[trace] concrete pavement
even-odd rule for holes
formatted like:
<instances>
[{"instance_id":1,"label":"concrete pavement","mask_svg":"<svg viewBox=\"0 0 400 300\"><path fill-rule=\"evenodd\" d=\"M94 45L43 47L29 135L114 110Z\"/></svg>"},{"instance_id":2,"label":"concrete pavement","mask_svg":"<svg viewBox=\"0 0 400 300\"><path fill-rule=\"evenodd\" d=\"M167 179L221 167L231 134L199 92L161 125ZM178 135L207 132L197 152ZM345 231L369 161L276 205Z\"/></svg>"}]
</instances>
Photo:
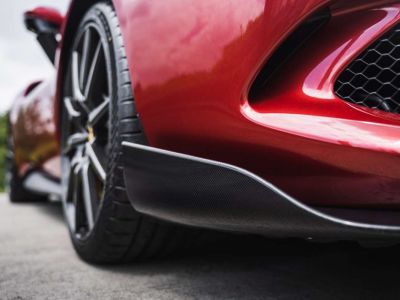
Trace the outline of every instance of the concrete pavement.
<instances>
[{"instance_id":1,"label":"concrete pavement","mask_svg":"<svg viewBox=\"0 0 400 300\"><path fill-rule=\"evenodd\" d=\"M352 243L314 244L296 240L270 240L238 236L198 247L182 256L165 260L123 266L97 267L82 262L73 251L63 219L60 204L10 204L3 194L0 198L0 299L378 299L396 299L400 297L400 252L398 247L382 249L364 249Z\"/></svg>"}]
</instances>

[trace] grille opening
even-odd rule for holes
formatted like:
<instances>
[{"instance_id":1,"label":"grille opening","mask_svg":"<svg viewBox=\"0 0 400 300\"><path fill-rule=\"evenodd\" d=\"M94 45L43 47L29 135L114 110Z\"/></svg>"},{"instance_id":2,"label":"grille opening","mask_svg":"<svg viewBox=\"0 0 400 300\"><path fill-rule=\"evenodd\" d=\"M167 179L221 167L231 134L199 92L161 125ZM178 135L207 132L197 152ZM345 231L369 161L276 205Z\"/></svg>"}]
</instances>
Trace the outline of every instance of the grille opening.
<instances>
[{"instance_id":1,"label":"grille opening","mask_svg":"<svg viewBox=\"0 0 400 300\"><path fill-rule=\"evenodd\" d=\"M340 75L335 83L334 90L336 95L346 101L369 108L378 109L387 112L396 113L400 113L400 24L398 24L383 35L355 59Z\"/></svg>"},{"instance_id":2,"label":"grille opening","mask_svg":"<svg viewBox=\"0 0 400 300\"><path fill-rule=\"evenodd\" d=\"M248 97L250 102L255 102L259 94L264 91L275 72L279 70L290 58L294 54L324 25L329 21L331 14L329 8L324 8L319 10L311 16L296 29L289 36L278 48L268 60L255 79L250 89Z\"/></svg>"}]
</instances>

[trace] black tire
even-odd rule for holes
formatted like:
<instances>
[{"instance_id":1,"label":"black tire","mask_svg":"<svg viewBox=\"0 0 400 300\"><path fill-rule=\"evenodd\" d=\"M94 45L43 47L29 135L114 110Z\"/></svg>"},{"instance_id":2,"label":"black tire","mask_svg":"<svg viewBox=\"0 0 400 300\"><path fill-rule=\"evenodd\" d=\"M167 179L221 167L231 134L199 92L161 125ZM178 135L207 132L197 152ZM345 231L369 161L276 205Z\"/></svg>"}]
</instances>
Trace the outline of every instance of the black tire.
<instances>
[{"instance_id":1,"label":"black tire","mask_svg":"<svg viewBox=\"0 0 400 300\"><path fill-rule=\"evenodd\" d=\"M48 200L44 195L38 195L28 190L24 187L23 180L19 175L17 166L15 161L13 137L8 123L7 148L6 152L5 171L5 180L6 190L8 194L10 201L14 203L35 202L40 202Z\"/></svg>"},{"instance_id":2,"label":"black tire","mask_svg":"<svg viewBox=\"0 0 400 300\"><path fill-rule=\"evenodd\" d=\"M145 144L146 140L136 111L126 57L118 20L111 4L107 2L100 2L89 9L82 20L75 36L75 45L79 50L80 40L84 31L91 26L96 29L104 48L104 62L111 88L106 91L110 101L107 125L103 125L108 131L104 171L106 175L102 192L95 191L94 195L100 200L96 211L93 215L92 228L89 220L81 222L83 212L86 208L78 208L79 205L84 206L79 199L81 194L88 190L83 187L85 179L80 184L75 184L71 177L78 176L70 154L63 154L63 184L84 190L73 194L66 192L64 199L64 208L73 244L80 257L89 262L96 263L120 263L166 255L184 244L186 237L186 229L158 221L140 214L133 209L129 202L123 177L122 150L120 144L124 141ZM63 111L63 129L62 140L63 148L67 147L72 132L70 123L73 117L66 113L65 101ZM71 102L71 91L73 72L71 65L71 58L66 76L64 92L64 99ZM96 128L94 127L90 131L96 135ZM106 131L102 129L96 136ZM75 219L67 214L75 214ZM85 81L89 82L89 78L80 80ZM69 209L75 205L76 209ZM68 153L69 148L63 153ZM92 38L93 32L88 39Z\"/></svg>"}]
</instances>

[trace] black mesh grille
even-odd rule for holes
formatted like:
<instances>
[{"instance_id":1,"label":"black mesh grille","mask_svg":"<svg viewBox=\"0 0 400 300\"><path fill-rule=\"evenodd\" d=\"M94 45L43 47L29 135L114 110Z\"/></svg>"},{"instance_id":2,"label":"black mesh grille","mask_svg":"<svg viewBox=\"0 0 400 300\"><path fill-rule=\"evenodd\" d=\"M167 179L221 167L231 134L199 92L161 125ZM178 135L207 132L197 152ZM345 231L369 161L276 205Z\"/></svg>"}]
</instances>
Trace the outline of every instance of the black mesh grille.
<instances>
[{"instance_id":1,"label":"black mesh grille","mask_svg":"<svg viewBox=\"0 0 400 300\"><path fill-rule=\"evenodd\" d=\"M348 66L335 83L335 92L337 96L349 102L372 108L383 110L389 112L400 113L400 24L395 27L381 37Z\"/></svg>"}]
</instances>

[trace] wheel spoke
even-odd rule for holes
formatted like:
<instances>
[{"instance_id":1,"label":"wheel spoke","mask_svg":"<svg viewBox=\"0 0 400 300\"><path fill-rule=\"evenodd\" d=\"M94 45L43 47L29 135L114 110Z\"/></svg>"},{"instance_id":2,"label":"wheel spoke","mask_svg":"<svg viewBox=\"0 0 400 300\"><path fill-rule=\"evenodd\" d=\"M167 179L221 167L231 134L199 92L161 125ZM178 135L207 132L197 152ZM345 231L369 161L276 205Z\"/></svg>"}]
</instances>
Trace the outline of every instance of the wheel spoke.
<instances>
[{"instance_id":1,"label":"wheel spoke","mask_svg":"<svg viewBox=\"0 0 400 300\"><path fill-rule=\"evenodd\" d=\"M93 198L92 187L90 183L89 174L89 165L88 163L84 163L81 170L81 178L82 188L83 200L85 209L85 213L89 229L90 230L93 228L94 224L94 209L93 204L94 200Z\"/></svg>"},{"instance_id":2,"label":"wheel spoke","mask_svg":"<svg viewBox=\"0 0 400 300\"><path fill-rule=\"evenodd\" d=\"M71 161L64 163L63 167L67 170L68 174L63 174L63 176L66 176L67 188L68 186L66 193L66 201L70 202L74 202L76 197L75 193L77 189L77 182L79 171L81 167L82 155L81 151L77 151Z\"/></svg>"},{"instance_id":3,"label":"wheel spoke","mask_svg":"<svg viewBox=\"0 0 400 300\"><path fill-rule=\"evenodd\" d=\"M66 216L69 223L73 232L75 232L79 225L78 198L79 180L78 175L80 171L80 166L75 159L75 162L71 161L68 165L69 165L69 170L67 175L66 173L67 179L67 188L65 196L66 210Z\"/></svg>"},{"instance_id":4,"label":"wheel spoke","mask_svg":"<svg viewBox=\"0 0 400 300\"><path fill-rule=\"evenodd\" d=\"M75 232L77 232L82 225L83 221L82 215L82 203L80 195L80 190L82 186L82 183L80 178L79 178L82 171L82 166L80 162L76 164L76 166L72 168L73 178L73 192L72 190L73 198L72 197L73 204L74 208L75 206L74 216L74 220Z\"/></svg>"},{"instance_id":5,"label":"wheel spoke","mask_svg":"<svg viewBox=\"0 0 400 300\"><path fill-rule=\"evenodd\" d=\"M71 98L67 97L64 98L64 103L69 120L74 120L75 118L79 118L81 114L73 107Z\"/></svg>"},{"instance_id":6,"label":"wheel spoke","mask_svg":"<svg viewBox=\"0 0 400 300\"><path fill-rule=\"evenodd\" d=\"M72 54L72 90L74 99L78 101L84 101L84 97L81 91L79 83L80 82L79 77L79 53L75 50Z\"/></svg>"},{"instance_id":7,"label":"wheel spoke","mask_svg":"<svg viewBox=\"0 0 400 300\"><path fill-rule=\"evenodd\" d=\"M101 65L101 61L100 56L102 48L102 46L101 41L99 41L93 56L93 58L89 71L88 75L84 92L84 94L87 98L90 93L94 85L95 77L96 76L97 76L99 72L98 71Z\"/></svg>"},{"instance_id":8,"label":"wheel spoke","mask_svg":"<svg viewBox=\"0 0 400 300\"><path fill-rule=\"evenodd\" d=\"M88 138L88 133L75 133L68 137L65 149L64 148L64 153L67 153L74 149L78 146L83 144L87 142Z\"/></svg>"},{"instance_id":9,"label":"wheel spoke","mask_svg":"<svg viewBox=\"0 0 400 300\"><path fill-rule=\"evenodd\" d=\"M71 230L71 231L75 233L76 231L76 206L70 203L66 203L65 206L65 215Z\"/></svg>"},{"instance_id":10,"label":"wheel spoke","mask_svg":"<svg viewBox=\"0 0 400 300\"><path fill-rule=\"evenodd\" d=\"M67 114L68 120L72 122L72 123L76 128L80 128L81 113L74 108L72 101L72 99L68 97L65 97L64 100L64 106Z\"/></svg>"},{"instance_id":11,"label":"wheel spoke","mask_svg":"<svg viewBox=\"0 0 400 300\"><path fill-rule=\"evenodd\" d=\"M89 117L88 120L89 124L94 125L98 122L98 120L102 118L108 110L110 101L109 97L104 95L103 97L104 101L89 113Z\"/></svg>"},{"instance_id":12,"label":"wheel spoke","mask_svg":"<svg viewBox=\"0 0 400 300\"><path fill-rule=\"evenodd\" d=\"M93 168L96 174L98 175L100 180L104 183L106 179L106 174L102 165L98 157L98 156L90 143L86 143L86 153L89 159L90 164Z\"/></svg>"},{"instance_id":13,"label":"wheel spoke","mask_svg":"<svg viewBox=\"0 0 400 300\"><path fill-rule=\"evenodd\" d=\"M74 155L71 161L71 168L74 169L76 167L80 166L82 162L83 154L83 147L78 147L77 150Z\"/></svg>"},{"instance_id":14,"label":"wheel spoke","mask_svg":"<svg viewBox=\"0 0 400 300\"><path fill-rule=\"evenodd\" d=\"M84 87L84 79L86 75L88 62L89 54L91 43L91 29L87 27L86 33L85 31L83 43L81 60L80 75L80 87Z\"/></svg>"},{"instance_id":15,"label":"wheel spoke","mask_svg":"<svg viewBox=\"0 0 400 300\"><path fill-rule=\"evenodd\" d=\"M74 200L74 196L73 193L75 189L75 183L74 179L76 178L75 175L74 170L70 165L69 167L68 174L64 175L67 176L67 188L65 197L67 202L70 202Z\"/></svg>"}]
</instances>

